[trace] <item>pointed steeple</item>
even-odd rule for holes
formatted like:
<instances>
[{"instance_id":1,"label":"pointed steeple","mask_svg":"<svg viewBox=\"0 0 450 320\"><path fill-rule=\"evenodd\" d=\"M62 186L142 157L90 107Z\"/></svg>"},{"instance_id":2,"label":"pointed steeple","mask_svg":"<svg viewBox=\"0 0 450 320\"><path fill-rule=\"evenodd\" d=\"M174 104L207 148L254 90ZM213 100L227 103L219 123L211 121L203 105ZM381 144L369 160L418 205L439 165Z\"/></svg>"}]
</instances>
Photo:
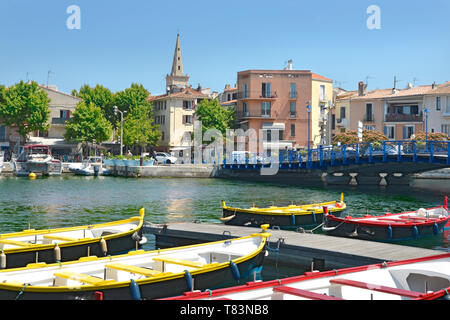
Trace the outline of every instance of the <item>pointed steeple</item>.
<instances>
[{"instance_id":1,"label":"pointed steeple","mask_svg":"<svg viewBox=\"0 0 450 320\"><path fill-rule=\"evenodd\" d=\"M182 58L180 42L180 36L181 35L177 34L177 38L173 60L171 74L166 76L166 87L168 92L173 92L181 89L179 88L184 88L188 87L189 76L184 74Z\"/></svg>"},{"instance_id":2,"label":"pointed steeple","mask_svg":"<svg viewBox=\"0 0 450 320\"><path fill-rule=\"evenodd\" d=\"M184 76L182 58L180 42L180 35L178 34L177 33L177 37L175 49L173 61L171 73L171 76Z\"/></svg>"}]
</instances>

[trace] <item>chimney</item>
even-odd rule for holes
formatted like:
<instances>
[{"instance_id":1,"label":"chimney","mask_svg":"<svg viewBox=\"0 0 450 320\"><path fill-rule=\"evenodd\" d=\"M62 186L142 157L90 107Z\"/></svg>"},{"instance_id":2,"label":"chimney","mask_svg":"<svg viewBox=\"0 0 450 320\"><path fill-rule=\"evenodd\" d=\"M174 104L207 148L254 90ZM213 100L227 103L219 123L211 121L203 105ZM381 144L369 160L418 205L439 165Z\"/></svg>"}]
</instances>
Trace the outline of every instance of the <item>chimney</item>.
<instances>
[{"instance_id":1,"label":"chimney","mask_svg":"<svg viewBox=\"0 0 450 320\"><path fill-rule=\"evenodd\" d=\"M201 85L200 84L199 82L197 90L198 91L200 92L202 89Z\"/></svg>"},{"instance_id":2,"label":"chimney","mask_svg":"<svg viewBox=\"0 0 450 320\"><path fill-rule=\"evenodd\" d=\"M358 84L358 96L364 96L366 95L366 91L367 85L365 85L361 80Z\"/></svg>"},{"instance_id":3,"label":"chimney","mask_svg":"<svg viewBox=\"0 0 450 320\"><path fill-rule=\"evenodd\" d=\"M432 85L432 86L433 91L436 87L436 85L435 81Z\"/></svg>"},{"instance_id":4,"label":"chimney","mask_svg":"<svg viewBox=\"0 0 450 320\"><path fill-rule=\"evenodd\" d=\"M291 59L289 60L288 61L288 70L293 70L293 60Z\"/></svg>"}]
</instances>

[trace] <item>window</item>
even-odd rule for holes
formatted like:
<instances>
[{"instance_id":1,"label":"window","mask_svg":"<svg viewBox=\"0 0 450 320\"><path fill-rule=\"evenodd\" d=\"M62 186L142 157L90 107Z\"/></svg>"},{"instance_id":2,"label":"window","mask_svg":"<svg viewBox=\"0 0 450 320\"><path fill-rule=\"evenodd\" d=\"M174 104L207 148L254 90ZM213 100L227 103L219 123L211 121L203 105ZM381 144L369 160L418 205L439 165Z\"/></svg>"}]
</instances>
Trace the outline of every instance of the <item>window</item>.
<instances>
[{"instance_id":1,"label":"window","mask_svg":"<svg viewBox=\"0 0 450 320\"><path fill-rule=\"evenodd\" d=\"M192 101L185 101L187 100L183 101L183 109L188 110L192 110Z\"/></svg>"},{"instance_id":2,"label":"window","mask_svg":"<svg viewBox=\"0 0 450 320\"><path fill-rule=\"evenodd\" d=\"M450 124L444 124L442 125L441 126L441 132L446 134L449 135L450 133ZM0 133L1 135L1 130ZM1 141L1 137L0 139Z\"/></svg>"},{"instance_id":3,"label":"window","mask_svg":"<svg viewBox=\"0 0 450 320\"><path fill-rule=\"evenodd\" d=\"M346 117L346 107L341 107L340 110L340 119L345 119Z\"/></svg>"},{"instance_id":4,"label":"window","mask_svg":"<svg viewBox=\"0 0 450 320\"><path fill-rule=\"evenodd\" d=\"M245 102L243 102L243 112L245 116L248 112L247 110L248 106L247 108L247 103Z\"/></svg>"},{"instance_id":5,"label":"window","mask_svg":"<svg viewBox=\"0 0 450 320\"><path fill-rule=\"evenodd\" d=\"M271 113L271 103L269 102L262 102L261 105L261 116L266 117L270 117Z\"/></svg>"},{"instance_id":6,"label":"window","mask_svg":"<svg viewBox=\"0 0 450 320\"><path fill-rule=\"evenodd\" d=\"M295 99L297 95L296 90L296 83L291 83L290 86L290 97L291 99Z\"/></svg>"},{"instance_id":7,"label":"window","mask_svg":"<svg viewBox=\"0 0 450 320\"><path fill-rule=\"evenodd\" d=\"M261 93L262 97L267 98L271 97L271 83L262 83L262 91Z\"/></svg>"},{"instance_id":8,"label":"window","mask_svg":"<svg viewBox=\"0 0 450 320\"><path fill-rule=\"evenodd\" d=\"M441 97L436 97L436 110L439 110L437 111L441 110Z\"/></svg>"},{"instance_id":9,"label":"window","mask_svg":"<svg viewBox=\"0 0 450 320\"><path fill-rule=\"evenodd\" d=\"M165 133L163 130L161 133L161 140L164 141L165 139Z\"/></svg>"},{"instance_id":10,"label":"window","mask_svg":"<svg viewBox=\"0 0 450 320\"><path fill-rule=\"evenodd\" d=\"M295 118L296 116L296 102L290 102L290 116L291 118Z\"/></svg>"},{"instance_id":11,"label":"window","mask_svg":"<svg viewBox=\"0 0 450 320\"><path fill-rule=\"evenodd\" d=\"M0 125L0 140L6 140L6 126L2 125Z\"/></svg>"},{"instance_id":12,"label":"window","mask_svg":"<svg viewBox=\"0 0 450 320\"><path fill-rule=\"evenodd\" d=\"M60 118L69 119L70 117L70 110L60 110Z\"/></svg>"},{"instance_id":13,"label":"window","mask_svg":"<svg viewBox=\"0 0 450 320\"><path fill-rule=\"evenodd\" d=\"M395 138L395 126L385 126L384 129L384 134L389 138L387 139L394 140Z\"/></svg>"},{"instance_id":14,"label":"window","mask_svg":"<svg viewBox=\"0 0 450 320\"><path fill-rule=\"evenodd\" d=\"M445 113L448 113L446 114L450 113L450 96L447 96L446 99L446 108Z\"/></svg>"},{"instance_id":15,"label":"window","mask_svg":"<svg viewBox=\"0 0 450 320\"><path fill-rule=\"evenodd\" d=\"M366 112L365 121L374 121L373 112L373 107L372 103L367 103L366 106Z\"/></svg>"},{"instance_id":16,"label":"window","mask_svg":"<svg viewBox=\"0 0 450 320\"><path fill-rule=\"evenodd\" d=\"M375 126L373 125L364 125L364 129L367 130L371 131L375 131Z\"/></svg>"},{"instance_id":17,"label":"window","mask_svg":"<svg viewBox=\"0 0 450 320\"><path fill-rule=\"evenodd\" d=\"M192 124L192 115L184 115L183 118L183 124Z\"/></svg>"},{"instance_id":18,"label":"window","mask_svg":"<svg viewBox=\"0 0 450 320\"><path fill-rule=\"evenodd\" d=\"M405 140L410 138L414 133L414 126L404 126L403 129L403 139L405 139Z\"/></svg>"},{"instance_id":19,"label":"window","mask_svg":"<svg viewBox=\"0 0 450 320\"><path fill-rule=\"evenodd\" d=\"M325 85L320 85L320 100L322 101L326 99L325 89Z\"/></svg>"},{"instance_id":20,"label":"window","mask_svg":"<svg viewBox=\"0 0 450 320\"><path fill-rule=\"evenodd\" d=\"M243 84L243 96L241 97L245 98L248 98L248 84Z\"/></svg>"},{"instance_id":21,"label":"window","mask_svg":"<svg viewBox=\"0 0 450 320\"><path fill-rule=\"evenodd\" d=\"M295 137L295 124L291 124L291 137Z\"/></svg>"}]
</instances>

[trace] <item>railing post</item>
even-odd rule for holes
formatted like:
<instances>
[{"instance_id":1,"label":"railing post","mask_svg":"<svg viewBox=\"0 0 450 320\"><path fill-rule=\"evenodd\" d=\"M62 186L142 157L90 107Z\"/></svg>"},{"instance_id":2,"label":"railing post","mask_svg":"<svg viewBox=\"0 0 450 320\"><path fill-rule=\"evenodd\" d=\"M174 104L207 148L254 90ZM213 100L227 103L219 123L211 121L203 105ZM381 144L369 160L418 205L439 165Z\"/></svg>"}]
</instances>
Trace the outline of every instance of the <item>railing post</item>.
<instances>
[{"instance_id":1,"label":"railing post","mask_svg":"<svg viewBox=\"0 0 450 320\"><path fill-rule=\"evenodd\" d=\"M430 153L429 163L432 163L433 161L434 156L433 151L433 141L429 141L429 155Z\"/></svg>"},{"instance_id":2,"label":"railing post","mask_svg":"<svg viewBox=\"0 0 450 320\"><path fill-rule=\"evenodd\" d=\"M383 145L383 162L387 162L387 158L386 147L386 143L384 140Z\"/></svg>"},{"instance_id":3,"label":"railing post","mask_svg":"<svg viewBox=\"0 0 450 320\"><path fill-rule=\"evenodd\" d=\"M359 164L360 156L359 151L360 147L359 149L359 143L357 143L356 146L356 151L355 160L356 164Z\"/></svg>"},{"instance_id":4,"label":"railing post","mask_svg":"<svg viewBox=\"0 0 450 320\"><path fill-rule=\"evenodd\" d=\"M372 163L373 161L373 146L371 141L369 144L369 163Z\"/></svg>"},{"instance_id":5,"label":"railing post","mask_svg":"<svg viewBox=\"0 0 450 320\"><path fill-rule=\"evenodd\" d=\"M347 164L346 157L346 145L343 145L341 148L341 153L343 154L342 158L343 160L343 164Z\"/></svg>"},{"instance_id":6,"label":"railing post","mask_svg":"<svg viewBox=\"0 0 450 320\"><path fill-rule=\"evenodd\" d=\"M307 166L307 167L309 170L312 166L312 151L310 148L308 151Z\"/></svg>"},{"instance_id":7,"label":"railing post","mask_svg":"<svg viewBox=\"0 0 450 320\"><path fill-rule=\"evenodd\" d=\"M400 162L401 162L401 147L402 143L400 140L398 143L398 148L397 161Z\"/></svg>"},{"instance_id":8,"label":"railing post","mask_svg":"<svg viewBox=\"0 0 450 320\"><path fill-rule=\"evenodd\" d=\"M450 165L450 142L447 142L447 165Z\"/></svg>"},{"instance_id":9,"label":"railing post","mask_svg":"<svg viewBox=\"0 0 450 320\"><path fill-rule=\"evenodd\" d=\"M331 166L334 166L335 162L335 154L334 147L332 147L331 150Z\"/></svg>"},{"instance_id":10,"label":"railing post","mask_svg":"<svg viewBox=\"0 0 450 320\"><path fill-rule=\"evenodd\" d=\"M417 162L417 147L416 142L417 141L413 140L413 162Z\"/></svg>"},{"instance_id":11,"label":"railing post","mask_svg":"<svg viewBox=\"0 0 450 320\"><path fill-rule=\"evenodd\" d=\"M319 147L319 153L320 167L324 166L323 165L323 147L321 144Z\"/></svg>"}]
</instances>

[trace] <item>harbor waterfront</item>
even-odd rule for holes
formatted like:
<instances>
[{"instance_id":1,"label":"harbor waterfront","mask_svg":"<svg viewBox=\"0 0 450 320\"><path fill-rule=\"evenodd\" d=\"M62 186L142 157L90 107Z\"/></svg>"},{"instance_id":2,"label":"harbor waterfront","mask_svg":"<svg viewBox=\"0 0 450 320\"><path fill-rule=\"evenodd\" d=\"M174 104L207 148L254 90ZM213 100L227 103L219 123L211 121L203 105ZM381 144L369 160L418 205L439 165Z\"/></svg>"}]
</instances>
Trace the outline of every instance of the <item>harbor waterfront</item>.
<instances>
[{"instance_id":1,"label":"harbor waterfront","mask_svg":"<svg viewBox=\"0 0 450 320\"><path fill-rule=\"evenodd\" d=\"M199 221L203 223L223 224L220 220L222 214L221 201L225 200L231 205L240 207L280 205L299 204L337 200L344 191L347 213L353 216L409 211L441 205L444 197L440 192L407 187L383 188L344 187L314 188L289 186L221 179L181 178L155 178L129 179L117 177L84 177L68 175L58 177L39 177L34 180L22 177L0 176L0 196L2 233L20 231L27 228L42 229L99 223L128 218L134 215L143 206L146 211L145 222L157 224L168 224ZM440 236L405 243L405 245L435 250L439 253L449 249L448 230ZM279 276L287 276L300 274L306 271L280 264L264 265L262 276L265 280ZM154 235L145 234L149 241L143 248L148 250L155 249ZM438 190L443 180L429 180L428 185L435 185Z\"/></svg>"}]
</instances>

